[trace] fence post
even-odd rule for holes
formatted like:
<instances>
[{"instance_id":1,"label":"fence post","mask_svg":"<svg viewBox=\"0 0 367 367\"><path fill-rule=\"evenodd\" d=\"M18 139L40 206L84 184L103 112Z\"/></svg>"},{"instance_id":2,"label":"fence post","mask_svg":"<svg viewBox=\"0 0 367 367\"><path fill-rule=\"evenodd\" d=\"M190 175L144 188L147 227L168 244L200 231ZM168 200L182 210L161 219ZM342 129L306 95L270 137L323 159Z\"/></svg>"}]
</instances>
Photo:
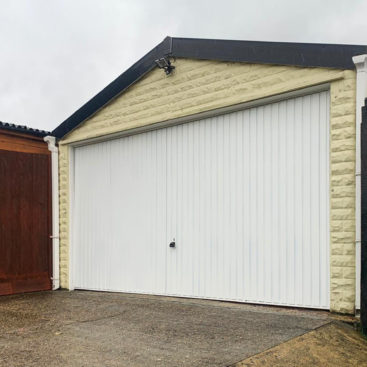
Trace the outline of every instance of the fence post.
<instances>
[{"instance_id":1,"label":"fence post","mask_svg":"<svg viewBox=\"0 0 367 367\"><path fill-rule=\"evenodd\" d=\"M367 336L367 100L366 98L362 113L361 136L361 309L360 307L362 331Z\"/></svg>"}]
</instances>

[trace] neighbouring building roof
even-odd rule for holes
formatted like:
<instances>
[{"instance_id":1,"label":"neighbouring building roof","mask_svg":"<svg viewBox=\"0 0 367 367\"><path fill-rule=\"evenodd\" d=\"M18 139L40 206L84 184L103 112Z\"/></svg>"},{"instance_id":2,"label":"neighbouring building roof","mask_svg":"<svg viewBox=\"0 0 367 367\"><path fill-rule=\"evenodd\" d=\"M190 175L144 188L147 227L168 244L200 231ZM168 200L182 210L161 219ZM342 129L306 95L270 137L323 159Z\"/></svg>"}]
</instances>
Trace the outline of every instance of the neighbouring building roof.
<instances>
[{"instance_id":1,"label":"neighbouring building roof","mask_svg":"<svg viewBox=\"0 0 367 367\"><path fill-rule=\"evenodd\" d=\"M30 135L40 137L44 137L48 135L52 135L50 132L42 130L31 128L24 125L19 125L0 121L0 130L2 129L6 130Z\"/></svg>"},{"instance_id":2,"label":"neighbouring building roof","mask_svg":"<svg viewBox=\"0 0 367 367\"><path fill-rule=\"evenodd\" d=\"M275 42L242 41L224 40L182 38L166 37L163 41L134 64L57 127L51 134L60 139L80 124L156 66L155 60L166 56L183 58L264 64L289 65L304 67L320 67L344 69L354 69L352 57L367 53L367 46L361 45L323 44Z\"/></svg>"}]
</instances>

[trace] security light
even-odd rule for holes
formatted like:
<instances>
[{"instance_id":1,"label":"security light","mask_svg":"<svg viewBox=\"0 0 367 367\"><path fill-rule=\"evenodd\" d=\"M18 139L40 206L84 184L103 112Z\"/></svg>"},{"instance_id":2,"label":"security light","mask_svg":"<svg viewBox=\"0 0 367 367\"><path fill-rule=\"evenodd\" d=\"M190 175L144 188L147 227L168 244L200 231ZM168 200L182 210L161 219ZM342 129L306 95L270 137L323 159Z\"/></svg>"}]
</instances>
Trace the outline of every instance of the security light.
<instances>
[{"instance_id":1,"label":"security light","mask_svg":"<svg viewBox=\"0 0 367 367\"><path fill-rule=\"evenodd\" d=\"M171 65L171 63L168 57L162 57L162 58L155 60L155 62L160 69L164 69L166 75L172 74L171 73L175 67Z\"/></svg>"}]
</instances>

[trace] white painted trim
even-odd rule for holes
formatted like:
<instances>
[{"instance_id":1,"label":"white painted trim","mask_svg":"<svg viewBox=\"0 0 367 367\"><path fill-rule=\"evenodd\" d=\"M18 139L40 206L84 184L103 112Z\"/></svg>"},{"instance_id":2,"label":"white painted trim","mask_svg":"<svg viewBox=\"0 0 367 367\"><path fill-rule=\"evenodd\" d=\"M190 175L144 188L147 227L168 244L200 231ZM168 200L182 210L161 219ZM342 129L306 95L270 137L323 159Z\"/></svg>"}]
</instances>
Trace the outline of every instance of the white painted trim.
<instances>
[{"instance_id":1,"label":"white painted trim","mask_svg":"<svg viewBox=\"0 0 367 367\"><path fill-rule=\"evenodd\" d=\"M50 236L52 239L52 260L53 264L52 285L53 290L60 288L59 265L59 184L58 161L58 149L56 145L55 137L49 136L44 137L44 141L47 142L49 151L51 151L51 166L52 188L52 235Z\"/></svg>"},{"instance_id":2,"label":"white painted trim","mask_svg":"<svg viewBox=\"0 0 367 367\"><path fill-rule=\"evenodd\" d=\"M287 99L305 96L306 95L330 90L330 83L324 83L315 86L303 88L284 93L247 102L207 111L187 116L177 118L139 127L125 130L115 133L74 142L66 143L66 145L76 147L119 138L127 136L164 128L171 126L178 125L207 118L247 109L281 101Z\"/></svg>"},{"instance_id":3,"label":"white painted trim","mask_svg":"<svg viewBox=\"0 0 367 367\"><path fill-rule=\"evenodd\" d=\"M74 250L74 233L75 229L74 222L74 198L75 194L74 183L75 176L74 171L75 173L74 147L70 146L68 147L69 165L69 242L69 247L68 251L69 259L69 270L68 268L69 281L68 290L74 290L74 254L73 256Z\"/></svg>"},{"instance_id":4,"label":"white painted trim","mask_svg":"<svg viewBox=\"0 0 367 367\"><path fill-rule=\"evenodd\" d=\"M356 239L355 237L356 245L356 295L355 304L356 310L360 309L361 263L361 175L361 153L360 130L362 119L362 114L361 112L364 101L367 96L367 55L359 55L352 58L356 68L357 73L356 80L356 160L355 183L356 181L355 209Z\"/></svg>"}]
</instances>

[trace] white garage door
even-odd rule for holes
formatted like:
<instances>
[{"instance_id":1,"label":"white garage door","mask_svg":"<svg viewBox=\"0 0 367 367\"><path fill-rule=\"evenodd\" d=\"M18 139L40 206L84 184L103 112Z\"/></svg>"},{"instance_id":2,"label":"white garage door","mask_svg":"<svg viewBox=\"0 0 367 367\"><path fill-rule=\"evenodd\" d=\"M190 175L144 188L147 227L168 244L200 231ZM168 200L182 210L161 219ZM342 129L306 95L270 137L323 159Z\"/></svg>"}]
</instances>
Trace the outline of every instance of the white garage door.
<instances>
[{"instance_id":1,"label":"white garage door","mask_svg":"<svg viewBox=\"0 0 367 367\"><path fill-rule=\"evenodd\" d=\"M72 260L74 288L184 296L320 308L329 308L329 212L328 153L329 93L321 92L207 119L75 148ZM168 247L174 240L176 248Z\"/></svg>"}]
</instances>

